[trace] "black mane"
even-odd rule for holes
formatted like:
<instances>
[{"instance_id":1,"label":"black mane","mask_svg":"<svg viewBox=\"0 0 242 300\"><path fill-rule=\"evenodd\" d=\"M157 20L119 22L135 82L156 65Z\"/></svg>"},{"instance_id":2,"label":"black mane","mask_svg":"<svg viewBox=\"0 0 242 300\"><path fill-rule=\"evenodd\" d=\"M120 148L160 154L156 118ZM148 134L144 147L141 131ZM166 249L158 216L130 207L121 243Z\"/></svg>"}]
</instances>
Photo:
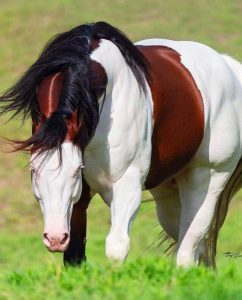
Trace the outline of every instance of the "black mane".
<instances>
[{"instance_id":1,"label":"black mane","mask_svg":"<svg viewBox=\"0 0 242 300\"><path fill-rule=\"evenodd\" d=\"M99 120L99 111L97 95L100 94L100 87L96 87L98 90L90 86L90 77L88 73L91 60L90 55L93 50L92 43L101 39L107 39L114 43L120 50L126 62L131 69L141 89L146 93L145 78L149 77L147 61L143 55L124 34L114 27L104 22L95 23L82 25L60 34L54 37L45 47L37 60L26 72L19 81L5 92L0 98L1 114L14 111L12 117L21 114L24 122L28 117L32 118L33 123L38 124L40 121L41 114L36 93L38 86L43 79L49 75L59 72L64 72L64 81L56 111L47 119L30 139L17 143L16 150L30 150L42 152L57 148L58 150L65 139L67 132L67 127L66 123L71 117L73 112L77 111L80 121L81 119L85 129L85 145L89 142L93 135ZM75 142L79 147L84 147L79 139L82 134L78 133ZM106 87L101 87L104 93Z\"/></svg>"}]
</instances>

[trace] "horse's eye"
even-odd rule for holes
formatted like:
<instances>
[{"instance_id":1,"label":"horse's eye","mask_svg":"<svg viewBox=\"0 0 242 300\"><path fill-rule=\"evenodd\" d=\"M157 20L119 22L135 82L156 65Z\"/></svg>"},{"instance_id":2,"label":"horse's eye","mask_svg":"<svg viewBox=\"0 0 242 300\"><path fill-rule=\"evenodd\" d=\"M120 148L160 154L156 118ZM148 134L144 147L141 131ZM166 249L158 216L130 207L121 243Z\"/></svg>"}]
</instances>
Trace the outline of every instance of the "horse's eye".
<instances>
[{"instance_id":1,"label":"horse's eye","mask_svg":"<svg viewBox=\"0 0 242 300\"><path fill-rule=\"evenodd\" d=\"M33 178L34 173L35 175L36 170L32 167L30 167L31 177L31 181Z\"/></svg>"},{"instance_id":2,"label":"horse's eye","mask_svg":"<svg viewBox=\"0 0 242 300\"><path fill-rule=\"evenodd\" d=\"M37 171L35 169L31 167L30 170L30 171L32 175Z\"/></svg>"}]
</instances>

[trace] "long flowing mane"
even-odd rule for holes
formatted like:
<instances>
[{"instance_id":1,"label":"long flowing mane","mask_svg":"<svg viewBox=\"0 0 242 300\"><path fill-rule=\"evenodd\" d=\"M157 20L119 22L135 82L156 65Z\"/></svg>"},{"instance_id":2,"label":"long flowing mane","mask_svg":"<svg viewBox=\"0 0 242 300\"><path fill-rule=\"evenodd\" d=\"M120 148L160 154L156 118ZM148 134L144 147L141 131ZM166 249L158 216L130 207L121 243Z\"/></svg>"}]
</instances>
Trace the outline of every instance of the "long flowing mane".
<instances>
[{"instance_id":1,"label":"long flowing mane","mask_svg":"<svg viewBox=\"0 0 242 300\"><path fill-rule=\"evenodd\" d=\"M50 75L61 71L64 75L63 85L60 94L57 107L50 117L45 120L37 131L28 140L17 143L16 150L29 150L42 152L60 147L65 139L67 132L67 126L66 122L71 118L73 112L77 111L78 119L83 125L81 130L85 130L86 134L85 146L90 140L94 133L99 120L99 111L97 95L100 95L100 88L105 94L105 87L96 87L90 86L90 79L89 68L91 60L90 55L93 50L92 43L97 42L101 39L107 39L114 43L120 50L126 62L131 69L141 89L145 92L145 77L149 77L148 66L146 59L143 55L123 33L114 27L104 22L93 23L81 25L66 32L59 34L49 41L36 61L19 80L0 97L1 113L13 112L12 118L21 114L24 122L30 116L34 124L40 124L41 113L37 96L37 90L39 85L43 79ZM74 142L81 148L80 136L79 132Z\"/></svg>"}]
</instances>

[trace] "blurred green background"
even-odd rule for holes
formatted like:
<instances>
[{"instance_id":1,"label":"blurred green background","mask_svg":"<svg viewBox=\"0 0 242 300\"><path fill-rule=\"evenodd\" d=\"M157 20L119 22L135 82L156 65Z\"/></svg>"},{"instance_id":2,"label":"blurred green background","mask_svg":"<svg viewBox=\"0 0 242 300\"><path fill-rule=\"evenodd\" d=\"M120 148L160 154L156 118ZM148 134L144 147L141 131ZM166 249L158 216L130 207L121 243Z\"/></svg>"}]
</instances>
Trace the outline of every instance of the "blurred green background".
<instances>
[{"instance_id":1,"label":"blurred green background","mask_svg":"<svg viewBox=\"0 0 242 300\"><path fill-rule=\"evenodd\" d=\"M157 299L163 295L168 299L182 299L183 295L193 296L191 281L200 278L201 290L214 280L216 288L211 288L211 295L222 292L225 300L234 293L232 299L242 299L242 294L238 290L241 283L236 276L242 266L242 258L229 259L224 256L224 251L240 252L242 248L241 234L242 222L242 193L237 195L233 201L219 240L217 259L220 271L218 277L206 270L201 271L193 270L191 274L184 271L178 274L171 261L163 258L162 250L157 247L160 228L156 219L153 202L144 202L132 228L131 237L131 252L123 271L110 269L104 254L105 238L109 229L109 210L98 196L94 198L88 211L88 239L87 254L90 264L85 274L62 269L61 255L48 253L41 242L42 228L42 217L37 203L32 197L29 171L27 166L28 156L22 153L4 153L7 146L2 142L0 156L0 299L43 299L40 295L48 290L48 300L63 294L64 299L75 299L74 291L83 288L82 294L94 299L106 299L122 298L129 287L131 292L126 298ZM196 0L171 1L157 0L108 0L104 1L84 0L51 0L47 1L37 0L32 1L22 0L0 0L0 93L9 87L34 61L49 38L58 33L83 23L104 20L124 31L133 41L151 37L159 37L180 40L192 40L204 43L221 52L226 53L242 61L242 0L227 1L223 0ZM23 139L30 136L30 122L20 128L21 122L16 119L6 124L7 116L0 119L0 136L16 139ZM92 282L104 275L109 279L96 286ZM229 288L224 282L230 280L238 285ZM204 294L195 289L194 294L196 299L202 295L207 299ZM157 289L162 276L167 279L162 285L162 289ZM148 268L154 266L153 272L140 268L142 264ZM143 274L138 281L134 281L138 273ZM144 199L150 198L148 193L144 193ZM66 278L72 278L74 282L70 284ZM145 294L141 282L147 287ZM57 290L51 294L48 288ZM103 290L103 286L109 286L110 289ZM161 275L164 269L169 273ZM132 285L142 287L136 290ZM161 277L156 280L157 272ZM111 280L110 274L116 278ZM111 297L106 296L108 290ZM77 281L83 279L83 284ZM222 273L226 269L227 274Z\"/></svg>"}]
</instances>

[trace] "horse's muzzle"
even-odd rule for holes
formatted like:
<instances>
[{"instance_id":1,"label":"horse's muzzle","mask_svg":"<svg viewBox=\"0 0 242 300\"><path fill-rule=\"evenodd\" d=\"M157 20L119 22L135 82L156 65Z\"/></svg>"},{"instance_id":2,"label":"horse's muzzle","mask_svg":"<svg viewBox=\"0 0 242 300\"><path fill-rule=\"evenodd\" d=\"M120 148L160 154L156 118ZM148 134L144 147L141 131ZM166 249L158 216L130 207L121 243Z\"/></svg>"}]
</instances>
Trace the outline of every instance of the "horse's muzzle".
<instances>
[{"instance_id":1,"label":"horse's muzzle","mask_svg":"<svg viewBox=\"0 0 242 300\"><path fill-rule=\"evenodd\" d=\"M43 235L43 241L45 245L50 252L64 252L67 248L69 244L70 240L70 237L68 233L67 232L62 234L61 236L51 236L51 234L45 232Z\"/></svg>"}]
</instances>

